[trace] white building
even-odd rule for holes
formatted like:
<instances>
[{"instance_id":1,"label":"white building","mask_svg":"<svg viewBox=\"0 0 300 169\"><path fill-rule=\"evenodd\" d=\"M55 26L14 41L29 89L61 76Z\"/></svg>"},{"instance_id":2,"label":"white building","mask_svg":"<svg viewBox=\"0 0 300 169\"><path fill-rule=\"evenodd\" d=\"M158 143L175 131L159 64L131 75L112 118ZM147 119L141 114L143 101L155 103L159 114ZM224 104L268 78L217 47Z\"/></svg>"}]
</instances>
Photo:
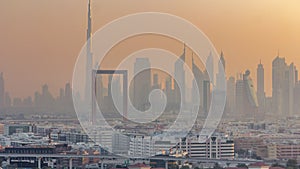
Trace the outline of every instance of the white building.
<instances>
[{"instance_id":1,"label":"white building","mask_svg":"<svg viewBox=\"0 0 300 169\"><path fill-rule=\"evenodd\" d=\"M130 138L129 149L128 155L132 157L146 157L153 156L159 154L161 154L170 150L176 143L174 142L166 141L162 141L154 140L150 137L139 136L135 136Z\"/></svg>"},{"instance_id":2,"label":"white building","mask_svg":"<svg viewBox=\"0 0 300 169\"><path fill-rule=\"evenodd\" d=\"M186 138L180 139L176 142L164 141L155 141L148 137L146 139L142 136L136 136L131 138L130 141L129 155L133 157L149 156L153 156L158 154L169 153L171 155L186 154L190 157L206 158L217 159L234 159L234 142L226 137L219 135L214 135L210 138L206 138L208 139L204 142L199 142L197 138Z\"/></svg>"},{"instance_id":3,"label":"white building","mask_svg":"<svg viewBox=\"0 0 300 169\"><path fill-rule=\"evenodd\" d=\"M174 148L180 152L185 152L190 157L204 158L215 159L234 159L234 142L226 137L218 135L213 135L213 136L209 138L204 142L199 142L198 139L194 138L185 138L180 141Z\"/></svg>"}]
</instances>

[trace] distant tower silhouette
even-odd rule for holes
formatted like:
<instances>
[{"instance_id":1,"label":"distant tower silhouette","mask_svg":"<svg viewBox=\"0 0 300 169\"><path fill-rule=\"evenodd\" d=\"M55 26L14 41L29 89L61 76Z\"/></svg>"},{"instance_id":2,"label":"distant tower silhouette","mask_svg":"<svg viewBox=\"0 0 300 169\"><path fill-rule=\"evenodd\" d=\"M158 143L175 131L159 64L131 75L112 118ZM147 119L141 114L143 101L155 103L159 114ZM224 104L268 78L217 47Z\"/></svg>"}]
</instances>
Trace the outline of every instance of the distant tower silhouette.
<instances>
[{"instance_id":1,"label":"distant tower silhouette","mask_svg":"<svg viewBox=\"0 0 300 169\"><path fill-rule=\"evenodd\" d=\"M148 99L149 95L151 91L151 70L146 68L150 68L151 66L150 60L147 58L137 58L134 64L134 70L135 76L133 81L134 89L133 97L134 101L133 103L136 109L137 109L140 111L145 111L149 109L150 107L150 103Z\"/></svg>"},{"instance_id":2,"label":"distant tower silhouette","mask_svg":"<svg viewBox=\"0 0 300 169\"><path fill-rule=\"evenodd\" d=\"M194 76L195 84L193 84L193 91L192 95L194 104L195 102L199 102L200 104L199 103L200 108L204 108L204 96L204 94L206 98L205 99L207 99L206 95L204 93L204 75L203 73L195 63L194 61L193 54L192 52L192 71ZM198 93L194 93L197 91L196 89L198 88ZM198 96L199 98L196 97Z\"/></svg>"},{"instance_id":3,"label":"distant tower silhouette","mask_svg":"<svg viewBox=\"0 0 300 169\"><path fill-rule=\"evenodd\" d=\"M257 115L258 105L257 96L255 90L253 86L253 82L250 76L250 71L248 70L243 74L243 78L236 81L236 109L239 116L238 118L243 119L247 118L248 119L255 119Z\"/></svg>"},{"instance_id":4,"label":"distant tower silhouette","mask_svg":"<svg viewBox=\"0 0 300 169\"><path fill-rule=\"evenodd\" d=\"M92 30L92 26L91 7L91 0L88 0L88 22L87 35L86 54L86 73L85 92L85 98L84 103L86 103L88 107L89 113L91 113L91 117L90 115L91 120L95 120L94 119L93 104L94 99L92 99L93 95L93 88L92 86L93 82L93 78L94 78L92 73L93 73L92 67L93 65L93 55L91 51L91 45L92 41L91 40ZM90 121L92 122L94 121Z\"/></svg>"},{"instance_id":5,"label":"distant tower silhouette","mask_svg":"<svg viewBox=\"0 0 300 169\"><path fill-rule=\"evenodd\" d=\"M287 69L287 65L284 58L279 57L279 55L273 60L272 65L272 110L273 108L272 113L277 116L282 117L283 117L284 113L284 105L283 101L285 80L285 73Z\"/></svg>"},{"instance_id":6,"label":"distant tower silhouette","mask_svg":"<svg viewBox=\"0 0 300 169\"><path fill-rule=\"evenodd\" d=\"M175 85L174 84L175 94L175 98L177 106L179 106L178 109L180 108L180 102L184 106L186 102L185 97L186 97L185 76L185 72L184 67L186 52L186 46L184 43L184 47L183 54L177 60L175 63L175 73L174 75L178 82L174 81ZM181 97L182 95L182 99ZM177 83L179 84L176 84Z\"/></svg>"},{"instance_id":7,"label":"distant tower silhouette","mask_svg":"<svg viewBox=\"0 0 300 169\"><path fill-rule=\"evenodd\" d=\"M225 64L225 60L224 56L223 51L221 51L219 63L218 61L218 69L216 85L217 89L222 90L225 88L226 84L225 66L226 62Z\"/></svg>"},{"instance_id":8,"label":"distant tower silhouette","mask_svg":"<svg viewBox=\"0 0 300 169\"><path fill-rule=\"evenodd\" d=\"M258 64L257 71L257 94L259 106L259 113L264 113L265 109L265 97L264 80L264 69L263 65L260 60L260 64Z\"/></svg>"},{"instance_id":9,"label":"distant tower silhouette","mask_svg":"<svg viewBox=\"0 0 300 169\"><path fill-rule=\"evenodd\" d=\"M207 69L210 80L211 83L214 84L215 84L214 81L214 75L215 77L214 70L214 62L211 50L208 57L207 56L206 65L206 69Z\"/></svg>"}]
</instances>

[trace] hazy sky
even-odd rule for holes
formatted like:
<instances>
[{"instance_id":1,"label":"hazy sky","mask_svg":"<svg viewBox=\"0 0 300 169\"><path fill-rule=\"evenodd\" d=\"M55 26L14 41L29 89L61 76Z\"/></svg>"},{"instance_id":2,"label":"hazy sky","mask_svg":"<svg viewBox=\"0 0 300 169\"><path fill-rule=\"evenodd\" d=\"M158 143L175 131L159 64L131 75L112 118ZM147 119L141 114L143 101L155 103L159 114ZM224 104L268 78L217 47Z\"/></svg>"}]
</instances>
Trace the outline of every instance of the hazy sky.
<instances>
[{"instance_id":1,"label":"hazy sky","mask_svg":"<svg viewBox=\"0 0 300 169\"><path fill-rule=\"evenodd\" d=\"M294 62L300 68L300 0L294 0L287 1L281 0L208 0L192 0L186 1L180 0L93 0L93 27L94 31L116 18L133 13L150 11L165 12L177 15L188 20L200 28L212 41L218 51L223 50L225 55L227 76L250 69L255 80L256 76L256 68L260 58L264 65L266 73L266 85L267 95L271 94L271 62L276 57L279 49L280 56L286 57L288 63ZM6 83L6 89L14 96L22 97L31 95L45 83L49 84L51 91L56 94L59 88L71 80L73 67L79 52L85 43L86 29L87 1L83 0L0 0L0 72L4 72ZM180 54L180 48L174 51Z\"/></svg>"}]
</instances>

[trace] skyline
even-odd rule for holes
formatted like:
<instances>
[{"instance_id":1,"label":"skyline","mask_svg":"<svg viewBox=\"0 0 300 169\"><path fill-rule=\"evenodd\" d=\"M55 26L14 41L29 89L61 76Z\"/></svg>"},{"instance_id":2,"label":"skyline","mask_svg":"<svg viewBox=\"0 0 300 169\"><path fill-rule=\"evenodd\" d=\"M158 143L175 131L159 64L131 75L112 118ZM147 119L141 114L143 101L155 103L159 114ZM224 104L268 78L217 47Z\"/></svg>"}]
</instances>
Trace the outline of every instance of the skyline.
<instances>
[{"instance_id":1,"label":"skyline","mask_svg":"<svg viewBox=\"0 0 300 169\"><path fill-rule=\"evenodd\" d=\"M287 3L281 0L266 1L212 0L167 0L163 1L117 0L79 0L47 1L29 0L20 2L16 0L2 0L0 4L0 154L1 168L45 168L162 169L300 169L300 80L299 76L300 58L299 46L300 40L300 0L292 0Z\"/></svg>"},{"instance_id":2,"label":"skyline","mask_svg":"<svg viewBox=\"0 0 300 169\"><path fill-rule=\"evenodd\" d=\"M173 6L169 5L168 1L162 2L139 2L135 0L132 7L124 2L115 0L108 2L93 1L93 30L97 30L105 24L119 17L136 12L151 11L166 12L177 15L190 21L203 31L210 39L218 50L223 51L227 62L227 77L243 71L249 68L256 85L256 68L260 59L264 65L266 81L265 86L267 96L270 96L272 88L271 83L271 61L276 57L279 48L279 55L285 57L289 65L293 59L295 65L300 65L299 52L297 46L300 41L299 33L300 21L297 13L297 0L287 4L281 1L274 1L270 3L256 1L246 2L231 1L219 2L220 6L216 5L216 1L209 2L195 1L188 2L172 1ZM64 1L40 2L36 0L25 1L27 2L3 1L0 7L0 19L3 31L0 32L0 58L0 71L5 73L6 87L13 97L24 97L30 95L43 84L47 83L51 86L50 91L58 95L59 88L71 80L75 60L81 48L85 41L87 20L86 19L87 10L85 1ZM160 43L156 44L151 43L132 46L125 51L124 55L145 46L169 48L179 56L182 48L181 44L168 47ZM236 56L244 57L240 61L246 61L248 65L242 65L237 62ZM123 49L129 46L119 44L116 48ZM25 85L27 89L20 88L19 84ZM109 58L117 52L108 53ZM136 43L140 40L132 39L131 41ZM124 4L117 7L115 3ZM115 10L109 10L112 6ZM57 12L53 13L54 8Z\"/></svg>"}]
</instances>

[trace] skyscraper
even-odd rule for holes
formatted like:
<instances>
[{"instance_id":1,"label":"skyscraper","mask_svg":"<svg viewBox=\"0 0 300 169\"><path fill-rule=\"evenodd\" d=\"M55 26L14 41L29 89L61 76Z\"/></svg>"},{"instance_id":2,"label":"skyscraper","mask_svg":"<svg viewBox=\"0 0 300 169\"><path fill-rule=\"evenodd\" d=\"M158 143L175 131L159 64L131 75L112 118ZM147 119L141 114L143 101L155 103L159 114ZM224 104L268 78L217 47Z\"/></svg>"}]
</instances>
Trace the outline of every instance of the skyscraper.
<instances>
[{"instance_id":1,"label":"skyscraper","mask_svg":"<svg viewBox=\"0 0 300 169\"><path fill-rule=\"evenodd\" d=\"M255 90L253 86L253 82L251 78L250 77L250 71L248 70L242 75L243 79L238 79L236 85L236 108L237 112L240 116L239 117L243 119L247 119L251 118L252 119L256 118L258 106L258 103L256 94Z\"/></svg>"},{"instance_id":2,"label":"skyscraper","mask_svg":"<svg viewBox=\"0 0 300 169\"><path fill-rule=\"evenodd\" d=\"M300 115L300 106L299 102L300 98L300 82L297 82L294 89L294 101L295 99L294 104L294 113Z\"/></svg>"},{"instance_id":3,"label":"skyscraper","mask_svg":"<svg viewBox=\"0 0 300 169\"><path fill-rule=\"evenodd\" d=\"M112 83L113 75L110 74L108 77L108 82L107 95L104 96L103 105L103 110L100 111L103 111L104 115L110 114L114 112L113 102L112 99Z\"/></svg>"},{"instance_id":4,"label":"skyscraper","mask_svg":"<svg viewBox=\"0 0 300 169\"><path fill-rule=\"evenodd\" d=\"M153 83L152 88L155 89L160 89L161 87L161 86L158 82L158 75L156 72L153 76Z\"/></svg>"},{"instance_id":5,"label":"skyscraper","mask_svg":"<svg viewBox=\"0 0 300 169\"><path fill-rule=\"evenodd\" d=\"M97 75L96 80L96 90L95 88L96 92L96 99L98 103L98 104L101 108L103 105L104 89L102 77L102 75Z\"/></svg>"},{"instance_id":6,"label":"skyscraper","mask_svg":"<svg viewBox=\"0 0 300 169\"><path fill-rule=\"evenodd\" d=\"M145 111L150 108L149 96L151 89L151 66L150 62L148 58L137 58L134 65L134 72L135 76L133 80L133 91L134 89L133 98L133 103L136 109L140 110L141 111Z\"/></svg>"},{"instance_id":7,"label":"skyscraper","mask_svg":"<svg viewBox=\"0 0 300 169\"><path fill-rule=\"evenodd\" d=\"M227 90L226 107L225 111L227 115L228 116L232 116L234 112L235 108L235 78L231 76L227 81Z\"/></svg>"},{"instance_id":8,"label":"skyscraper","mask_svg":"<svg viewBox=\"0 0 300 169\"><path fill-rule=\"evenodd\" d=\"M293 116L294 114L294 105L293 107L294 101L294 95L295 81L296 81L295 77L295 73L296 69L294 65L294 63L291 63L288 68L285 75L286 77L285 86L286 84L285 90L288 92L285 92L285 99L284 97L285 105L285 110L288 114L286 115L290 116Z\"/></svg>"},{"instance_id":9,"label":"skyscraper","mask_svg":"<svg viewBox=\"0 0 300 169\"><path fill-rule=\"evenodd\" d=\"M184 49L182 54L179 59L175 62L175 72L174 74L176 80L178 80L174 82L175 98L176 102L178 106L179 106L181 102L184 107L186 103L186 94L185 77L185 72L184 68L186 53L186 46L184 43Z\"/></svg>"},{"instance_id":10,"label":"skyscraper","mask_svg":"<svg viewBox=\"0 0 300 169\"><path fill-rule=\"evenodd\" d=\"M112 80L111 83L111 90L113 91L108 91L108 92L110 95L113 107L114 107L114 112L116 113L123 114L123 98L121 90L121 82L120 75L114 75ZM116 109L117 108L118 108L120 109ZM119 111L120 110L120 113Z\"/></svg>"},{"instance_id":11,"label":"skyscraper","mask_svg":"<svg viewBox=\"0 0 300 169\"><path fill-rule=\"evenodd\" d=\"M5 95L5 106L7 107L11 107L11 105L12 105L10 96L8 92L6 92Z\"/></svg>"},{"instance_id":12,"label":"skyscraper","mask_svg":"<svg viewBox=\"0 0 300 169\"><path fill-rule=\"evenodd\" d=\"M66 83L65 86L65 88L64 93L65 91L64 98L65 96L64 101L65 99L64 103L65 101L65 110L69 112L73 111L74 110L73 107L72 92L71 86L70 83Z\"/></svg>"},{"instance_id":13,"label":"skyscraper","mask_svg":"<svg viewBox=\"0 0 300 169\"><path fill-rule=\"evenodd\" d=\"M3 74L1 71L0 78L0 109L4 108L5 100L5 87Z\"/></svg>"},{"instance_id":14,"label":"skyscraper","mask_svg":"<svg viewBox=\"0 0 300 169\"><path fill-rule=\"evenodd\" d=\"M287 64L286 66L285 58L281 58L278 56L273 60L272 65L272 109L273 109L272 111L275 115L279 116L283 115L284 110L283 109L284 82L285 80L285 73L287 69Z\"/></svg>"},{"instance_id":15,"label":"skyscraper","mask_svg":"<svg viewBox=\"0 0 300 169\"><path fill-rule=\"evenodd\" d=\"M91 96L92 92L92 85L91 87L92 79L92 74L93 56L91 50L91 43L92 26L91 9L91 0L89 0L88 3L88 23L87 34L86 57L86 74L85 91L85 101L88 105L90 108L92 105L92 100Z\"/></svg>"},{"instance_id":16,"label":"skyscraper","mask_svg":"<svg viewBox=\"0 0 300 169\"><path fill-rule=\"evenodd\" d=\"M215 77L214 72L214 68L212 52L210 52L207 58L206 63L206 69L208 73L209 71L209 75L210 81L213 85L214 83L214 75Z\"/></svg>"},{"instance_id":17,"label":"skyscraper","mask_svg":"<svg viewBox=\"0 0 300 169\"><path fill-rule=\"evenodd\" d=\"M211 91L207 91L209 86L208 84L205 84L206 90L205 94L204 91L204 75L203 73L194 62L193 55L192 57L192 70L194 77L195 82L196 82L193 86L193 101L199 102L200 110L205 110L205 108L207 108L208 99L206 94ZM194 92L198 91L194 88L197 87L198 87L199 94L195 93ZM197 100L197 95L198 95L200 100ZM205 99L205 103L206 105L204 108L204 101ZM206 98L204 99L204 95Z\"/></svg>"},{"instance_id":18,"label":"skyscraper","mask_svg":"<svg viewBox=\"0 0 300 169\"><path fill-rule=\"evenodd\" d=\"M257 72L257 94L259 106L259 113L264 113L265 109L265 97L264 80L264 68L261 62L260 63L259 65L258 63Z\"/></svg>"},{"instance_id":19,"label":"skyscraper","mask_svg":"<svg viewBox=\"0 0 300 169\"><path fill-rule=\"evenodd\" d=\"M203 110L206 116L208 113L210 108L211 98L211 82L208 80L204 80L203 83Z\"/></svg>"},{"instance_id":20,"label":"skyscraper","mask_svg":"<svg viewBox=\"0 0 300 169\"><path fill-rule=\"evenodd\" d=\"M218 63L218 70L216 82L216 88L219 90L225 89L226 84L225 69L225 60L223 52L223 50L220 55L220 59Z\"/></svg>"},{"instance_id":21,"label":"skyscraper","mask_svg":"<svg viewBox=\"0 0 300 169\"><path fill-rule=\"evenodd\" d=\"M70 83L66 83L65 86L65 95L66 99L71 100L72 98L72 91Z\"/></svg>"},{"instance_id":22,"label":"skyscraper","mask_svg":"<svg viewBox=\"0 0 300 169\"><path fill-rule=\"evenodd\" d=\"M174 90L172 88L172 79L170 75L167 75L165 79L165 87L164 91L166 95L167 99L166 111L174 110Z\"/></svg>"}]
</instances>

